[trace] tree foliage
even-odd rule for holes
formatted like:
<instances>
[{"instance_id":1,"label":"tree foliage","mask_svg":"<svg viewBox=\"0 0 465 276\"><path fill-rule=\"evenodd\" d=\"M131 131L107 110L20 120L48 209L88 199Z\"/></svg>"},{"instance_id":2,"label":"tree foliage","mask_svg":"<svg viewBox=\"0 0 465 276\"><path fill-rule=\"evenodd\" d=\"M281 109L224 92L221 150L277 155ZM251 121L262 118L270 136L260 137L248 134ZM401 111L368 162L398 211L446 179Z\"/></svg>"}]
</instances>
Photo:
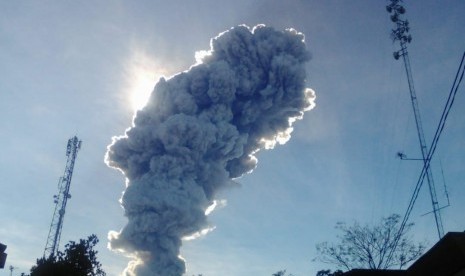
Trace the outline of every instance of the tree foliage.
<instances>
[{"instance_id":1,"label":"tree foliage","mask_svg":"<svg viewBox=\"0 0 465 276\"><path fill-rule=\"evenodd\" d=\"M316 276L342 276L343 274L344 273L340 270L337 270L333 272L330 271L332 270L321 270L317 272Z\"/></svg>"},{"instance_id":2,"label":"tree foliage","mask_svg":"<svg viewBox=\"0 0 465 276\"><path fill-rule=\"evenodd\" d=\"M382 219L380 223L374 226L362 226L356 222L353 225L349 226L344 223L338 223L335 228L342 232L342 235L338 235L339 243L335 244L330 244L327 242L319 243L316 247L318 256L314 259L329 264L337 265L336 267L348 270L356 268L381 269L385 269L397 267L400 269L410 262L416 259L422 255L425 249L424 243L415 243L408 234L414 223L407 224L403 229L399 236L397 247L395 244L396 236L398 235L400 226L400 215L394 214Z\"/></svg>"},{"instance_id":3,"label":"tree foliage","mask_svg":"<svg viewBox=\"0 0 465 276\"><path fill-rule=\"evenodd\" d=\"M30 276L48 276L52 275L57 276L106 276L106 274L101 267L100 263L97 259L97 255L98 251L94 251L94 247L99 241L96 235L92 235L85 239L80 239L79 243L71 241L66 245L64 252L59 251L55 256L45 257L38 259L36 265L32 267Z\"/></svg>"},{"instance_id":4,"label":"tree foliage","mask_svg":"<svg viewBox=\"0 0 465 276\"><path fill-rule=\"evenodd\" d=\"M272 276L286 276L286 270L281 270L277 272L272 274ZM293 276L292 274L288 274L288 276Z\"/></svg>"}]
</instances>

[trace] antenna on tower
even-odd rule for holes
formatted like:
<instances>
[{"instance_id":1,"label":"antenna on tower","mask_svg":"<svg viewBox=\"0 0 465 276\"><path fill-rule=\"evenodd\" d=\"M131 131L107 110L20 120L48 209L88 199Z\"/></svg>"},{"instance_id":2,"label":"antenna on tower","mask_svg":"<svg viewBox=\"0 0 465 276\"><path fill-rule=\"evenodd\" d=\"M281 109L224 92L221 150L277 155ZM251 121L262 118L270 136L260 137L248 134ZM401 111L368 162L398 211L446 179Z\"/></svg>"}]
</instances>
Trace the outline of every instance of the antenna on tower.
<instances>
[{"instance_id":1,"label":"antenna on tower","mask_svg":"<svg viewBox=\"0 0 465 276\"><path fill-rule=\"evenodd\" d=\"M67 149L66 148L67 161L63 176L59 178L58 187L58 194L54 195L54 199L55 207L46 244L44 252L44 257L52 257L56 254L58 250L65 212L67 202L71 197L70 192L69 194L72 175L77 154L81 146L82 141L75 136L68 140Z\"/></svg>"},{"instance_id":2,"label":"antenna on tower","mask_svg":"<svg viewBox=\"0 0 465 276\"><path fill-rule=\"evenodd\" d=\"M441 239L444 233L440 209L436 194L436 190L432 173L430 167L429 168L430 161L428 157L428 148L425 141L424 133L416 94L413 81L412 72L408 55L407 44L411 42L412 38L409 32L409 21L401 19L401 15L405 13L405 9L401 4L402 0L390 0L391 3L386 7L387 12L390 13L391 22L395 23L396 28L391 31L391 38L395 41L399 41L401 49L393 53L394 58L397 60L401 57L403 58L404 65L407 76L408 83L411 101L414 114L418 137L422 156L422 160L424 164L433 210L439 239ZM402 159L407 160L405 155L397 155Z\"/></svg>"}]
</instances>

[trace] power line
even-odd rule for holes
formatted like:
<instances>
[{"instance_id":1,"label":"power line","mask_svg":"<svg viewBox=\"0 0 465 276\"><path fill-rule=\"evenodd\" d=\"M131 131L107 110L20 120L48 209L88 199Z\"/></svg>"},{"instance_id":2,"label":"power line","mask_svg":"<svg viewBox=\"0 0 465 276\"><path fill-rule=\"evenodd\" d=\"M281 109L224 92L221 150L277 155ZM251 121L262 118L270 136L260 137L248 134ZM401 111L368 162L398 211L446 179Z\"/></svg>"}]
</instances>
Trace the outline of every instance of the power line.
<instances>
[{"instance_id":1,"label":"power line","mask_svg":"<svg viewBox=\"0 0 465 276\"><path fill-rule=\"evenodd\" d=\"M429 150L428 151L424 142L423 132L419 115L415 92L413 85L413 80L411 76L411 71L406 44L411 42L412 36L408 35L409 29L408 20L400 20L400 15L405 13L405 8L400 5L401 0L390 0L391 4L386 7L387 11L391 14L391 20L395 23L397 28L393 30L391 35L394 41L399 40L402 49L394 53L394 57L397 61L402 55L408 79L412 103L415 115L416 122L423 158L423 167L407 209L400 227L388 256L388 263L393 255L407 222L423 183L426 175L429 185L430 191L436 222L439 238L443 237L443 228L440 213L440 209L436 197L435 189L430 168L430 163L436 149L440 137L444 129L446 121L456 96L459 87L464 75L465 69L463 65L465 57L464 53L453 84L451 89L445 106L439 123ZM403 154L399 153L401 159Z\"/></svg>"},{"instance_id":2,"label":"power line","mask_svg":"<svg viewBox=\"0 0 465 276\"><path fill-rule=\"evenodd\" d=\"M396 237L394 248L395 249L400 238L400 234L401 234L407 222L414 205L417 198L425 177L427 169L429 168L431 159L433 156L437 147L437 144L442 133L444 129L445 124L455 99L458 89L463 79L465 71L465 66L464 62L465 58L465 52L464 52L458 69L451 89L439 123L436 129L436 131L425 162L418 180L413 194L409 203L409 205L405 214L398 233ZM392 258L393 249L389 255L388 259Z\"/></svg>"}]
</instances>

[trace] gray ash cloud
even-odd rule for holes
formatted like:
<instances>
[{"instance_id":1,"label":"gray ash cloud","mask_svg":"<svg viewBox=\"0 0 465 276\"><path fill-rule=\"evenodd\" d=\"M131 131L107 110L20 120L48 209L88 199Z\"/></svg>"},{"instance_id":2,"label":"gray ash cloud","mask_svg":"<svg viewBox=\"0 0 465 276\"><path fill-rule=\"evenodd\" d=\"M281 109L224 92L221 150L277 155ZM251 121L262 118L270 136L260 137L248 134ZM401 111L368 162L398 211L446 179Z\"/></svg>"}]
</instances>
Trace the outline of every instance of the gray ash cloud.
<instances>
[{"instance_id":1,"label":"gray ash cloud","mask_svg":"<svg viewBox=\"0 0 465 276\"><path fill-rule=\"evenodd\" d=\"M231 184L232 180L252 171L257 165L256 153L261 149L273 147L275 143L284 143L289 139L293 123L314 106L314 92L306 87L306 77L305 64L310 57L305 45L303 35L294 30L279 31L259 24L251 29L245 26L239 26L222 33L211 40L211 49L191 68L168 79L162 79L156 84L146 106L137 112L132 125L123 136L115 137L107 152L106 161L109 166L121 170L127 178L127 186L121 200L128 223L119 233L110 233L110 245L112 249L130 253L135 258L125 271L125 275L154 276L177 276L185 273L185 263L179 255L183 237L194 235L209 227L205 210L214 203L216 192Z\"/></svg>"}]
</instances>

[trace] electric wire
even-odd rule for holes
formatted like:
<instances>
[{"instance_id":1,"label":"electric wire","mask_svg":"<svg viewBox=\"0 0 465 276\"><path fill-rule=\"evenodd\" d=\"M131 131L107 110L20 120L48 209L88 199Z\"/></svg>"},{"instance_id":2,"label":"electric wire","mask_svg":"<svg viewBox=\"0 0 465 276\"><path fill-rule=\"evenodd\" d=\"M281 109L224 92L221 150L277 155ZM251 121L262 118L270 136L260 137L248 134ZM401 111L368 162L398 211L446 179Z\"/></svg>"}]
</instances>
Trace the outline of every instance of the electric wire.
<instances>
[{"instance_id":1,"label":"electric wire","mask_svg":"<svg viewBox=\"0 0 465 276\"><path fill-rule=\"evenodd\" d=\"M442 178L444 191L444 194L447 200L447 204L443 206L438 208L438 210L441 210L450 206L450 202L449 195L447 189L446 181L445 180L443 167L441 159L439 158L440 167L441 171ZM431 211L421 215L422 216L424 216L430 214L435 211Z\"/></svg>"},{"instance_id":2,"label":"electric wire","mask_svg":"<svg viewBox=\"0 0 465 276\"><path fill-rule=\"evenodd\" d=\"M412 196L400 227L398 232L394 241L393 247L388 256L387 263L389 263L392 257L396 247L403 232L418 195L423 183L426 173L429 168L431 159L434 154L440 137L444 129L445 124L450 111L455 100L456 95L459 87L463 79L465 71L464 61L465 57L465 52L464 52L457 72L444 109L439 123L437 128L426 159Z\"/></svg>"}]
</instances>

